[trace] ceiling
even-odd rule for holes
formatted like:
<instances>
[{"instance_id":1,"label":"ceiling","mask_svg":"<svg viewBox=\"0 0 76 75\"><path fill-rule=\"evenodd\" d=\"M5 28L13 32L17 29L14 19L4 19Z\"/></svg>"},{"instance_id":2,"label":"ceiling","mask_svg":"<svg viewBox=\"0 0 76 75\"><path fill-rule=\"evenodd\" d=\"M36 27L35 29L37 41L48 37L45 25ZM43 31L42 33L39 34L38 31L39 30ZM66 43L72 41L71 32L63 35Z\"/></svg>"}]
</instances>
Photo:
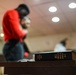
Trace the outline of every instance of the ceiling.
<instances>
[{"instance_id":1,"label":"ceiling","mask_svg":"<svg viewBox=\"0 0 76 75\"><path fill-rule=\"evenodd\" d=\"M68 7L69 3L74 2L76 3L76 0L0 0L0 25L2 25L2 21L3 15L6 11L6 10L11 9L13 9L17 7L20 3L24 3L28 5L30 9L31 12L29 16L31 19L31 27L29 28L29 32L28 37L33 37L44 36L57 34L68 33L76 32L76 9L71 9ZM56 6L58 10L57 11L57 12L52 13L48 11L48 8L51 6ZM55 23L50 20L54 17L56 16L60 18L60 22L56 23ZM2 31L2 27L0 30L0 34Z\"/></svg>"}]
</instances>

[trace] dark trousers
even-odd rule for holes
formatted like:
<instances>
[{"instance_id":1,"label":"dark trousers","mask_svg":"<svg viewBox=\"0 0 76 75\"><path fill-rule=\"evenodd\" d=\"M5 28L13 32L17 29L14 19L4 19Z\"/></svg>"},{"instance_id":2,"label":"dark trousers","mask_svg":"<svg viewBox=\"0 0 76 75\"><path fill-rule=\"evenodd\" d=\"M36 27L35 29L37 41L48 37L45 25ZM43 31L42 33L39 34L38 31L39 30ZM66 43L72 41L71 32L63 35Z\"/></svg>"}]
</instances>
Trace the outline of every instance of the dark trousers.
<instances>
[{"instance_id":1,"label":"dark trousers","mask_svg":"<svg viewBox=\"0 0 76 75\"><path fill-rule=\"evenodd\" d=\"M11 40L7 42L4 44L3 51L3 53L4 57L7 62L10 62L13 61L11 62L16 61L23 59L24 57L24 50L23 45L20 41L16 40Z\"/></svg>"}]
</instances>

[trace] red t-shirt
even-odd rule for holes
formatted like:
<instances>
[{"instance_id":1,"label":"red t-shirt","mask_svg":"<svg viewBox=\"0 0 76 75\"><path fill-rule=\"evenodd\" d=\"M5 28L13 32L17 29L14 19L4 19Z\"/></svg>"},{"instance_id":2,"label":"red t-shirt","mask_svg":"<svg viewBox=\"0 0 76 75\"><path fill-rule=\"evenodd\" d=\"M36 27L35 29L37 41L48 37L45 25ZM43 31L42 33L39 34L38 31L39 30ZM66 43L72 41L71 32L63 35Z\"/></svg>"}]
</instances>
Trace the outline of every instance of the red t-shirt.
<instances>
[{"instance_id":1,"label":"red t-shirt","mask_svg":"<svg viewBox=\"0 0 76 75\"><path fill-rule=\"evenodd\" d=\"M7 41L13 39L17 39L21 41L22 41L22 39L26 34L26 32L20 28L20 21L18 12L15 10L8 10L5 14L3 18L3 22L2 23L4 35L4 40Z\"/></svg>"}]
</instances>

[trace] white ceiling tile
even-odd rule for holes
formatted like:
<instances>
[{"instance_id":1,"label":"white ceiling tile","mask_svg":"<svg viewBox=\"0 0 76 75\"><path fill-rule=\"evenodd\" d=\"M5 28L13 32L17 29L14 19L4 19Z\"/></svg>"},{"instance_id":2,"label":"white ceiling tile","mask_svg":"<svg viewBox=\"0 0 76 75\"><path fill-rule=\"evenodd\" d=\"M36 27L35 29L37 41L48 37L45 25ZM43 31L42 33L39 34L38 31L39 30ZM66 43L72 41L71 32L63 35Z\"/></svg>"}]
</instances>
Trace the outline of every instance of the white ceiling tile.
<instances>
[{"instance_id":1,"label":"white ceiling tile","mask_svg":"<svg viewBox=\"0 0 76 75\"><path fill-rule=\"evenodd\" d=\"M22 0L0 0L0 5L7 10L9 9L13 9L17 7L20 3L24 3L24 1Z\"/></svg>"},{"instance_id":2,"label":"white ceiling tile","mask_svg":"<svg viewBox=\"0 0 76 75\"><path fill-rule=\"evenodd\" d=\"M13 9L17 7L20 3L24 3L28 5L30 8L30 12L31 10L29 17L30 15L31 21L31 27L30 27L28 36L30 37L33 36L31 37L37 36L50 35L60 33L66 33L76 31L76 20L75 22L76 18L76 9L70 9L68 6L68 4L72 2L76 2L76 0L0 0L0 23L1 25L3 15L7 9ZM56 6L58 10L56 11L58 12L52 13L48 11L48 10L50 6ZM56 16L60 18L60 22L58 23L54 23L50 20L54 17Z\"/></svg>"},{"instance_id":3,"label":"white ceiling tile","mask_svg":"<svg viewBox=\"0 0 76 75\"><path fill-rule=\"evenodd\" d=\"M55 0L24 0L26 4L27 3L31 5L31 6L36 5L47 3Z\"/></svg>"},{"instance_id":4,"label":"white ceiling tile","mask_svg":"<svg viewBox=\"0 0 76 75\"><path fill-rule=\"evenodd\" d=\"M50 15L58 14L62 12L59 8L59 6L55 3L57 2L51 2L53 3L48 3L37 6L39 11L45 16ZM51 6L55 6L57 9L57 11L53 13L51 11L50 13L48 9L50 8L48 7L52 7Z\"/></svg>"},{"instance_id":5,"label":"white ceiling tile","mask_svg":"<svg viewBox=\"0 0 76 75\"><path fill-rule=\"evenodd\" d=\"M66 15L66 17L71 25L76 32L76 12L71 12L69 13L64 14Z\"/></svg>"},{"instance_id":6,"label":"white ceiling tile","mask_svg":"<svg viewBox=\"0 0 76 75\"><path fill-rule=\"evenodd\" d=\"M60 33L65 32L63 33L68 32L72 32L73 28L72 30L71 27L67 21L66 17L62 14L57 14L59 15L48 16L45 18L47 22L49 22L52 27L53 27ZM55 17L59 17L60 18L60 22L56 23L52 22L52 18Z\"/></svg>"},{"instance_id":7,"label":"white ceiling tile","mask_svg":"<svg viewBox=\"0 0 76 75\"><path fill-rule=\"evenodd\" d=\"M67 6L72 2L75 2L76 4L76 0L61 0L57 1L57 3L62 11L63 12L67 13L75 11L75 9L71 9Z\"/></svg>"}]
</instances>

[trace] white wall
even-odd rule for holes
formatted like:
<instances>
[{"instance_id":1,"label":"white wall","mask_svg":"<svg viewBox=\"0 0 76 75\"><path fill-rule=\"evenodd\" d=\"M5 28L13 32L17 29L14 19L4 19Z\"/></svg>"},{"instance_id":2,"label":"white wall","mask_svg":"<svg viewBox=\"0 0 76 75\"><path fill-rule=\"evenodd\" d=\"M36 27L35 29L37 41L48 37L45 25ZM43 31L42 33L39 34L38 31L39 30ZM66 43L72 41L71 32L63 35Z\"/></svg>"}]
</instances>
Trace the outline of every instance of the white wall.
<instances>
[{"instance_id":1,"label":"white wall","mask_svg":"<svg viewBox=\"0 0 76 75\"><path fill-rule=\"evenodd\" d=\"M45 36L44 38L44 36L42 37L28 38L24 41L27 43L27 44L31 52L44 51L49 51L54 50L55 45L60 41L66 37L68 37L68 40L67 49L75 49L76 51L76 33L71 33L73 34L68 33L70 34L61 34L49 36ZM2 52L3 44L4 44L1 40L0 42L0 55Z\"/></svg>"},{"instance_id":2,"label":"white wall","mask_svg":"<svg viewBox=\"0 0 76 75\"><path fill-rule=\"evenodd\" d=\"M27 40L25 40L31 52L42 51L49 51L54 50L55 45L62 40L67 37L68 38L67 49L76 49L76 34L74 33L69 34L71 33L67 34L60 34L51 36L39 37L31 38L27 38Z\"/></svg>"}]
</instances>

